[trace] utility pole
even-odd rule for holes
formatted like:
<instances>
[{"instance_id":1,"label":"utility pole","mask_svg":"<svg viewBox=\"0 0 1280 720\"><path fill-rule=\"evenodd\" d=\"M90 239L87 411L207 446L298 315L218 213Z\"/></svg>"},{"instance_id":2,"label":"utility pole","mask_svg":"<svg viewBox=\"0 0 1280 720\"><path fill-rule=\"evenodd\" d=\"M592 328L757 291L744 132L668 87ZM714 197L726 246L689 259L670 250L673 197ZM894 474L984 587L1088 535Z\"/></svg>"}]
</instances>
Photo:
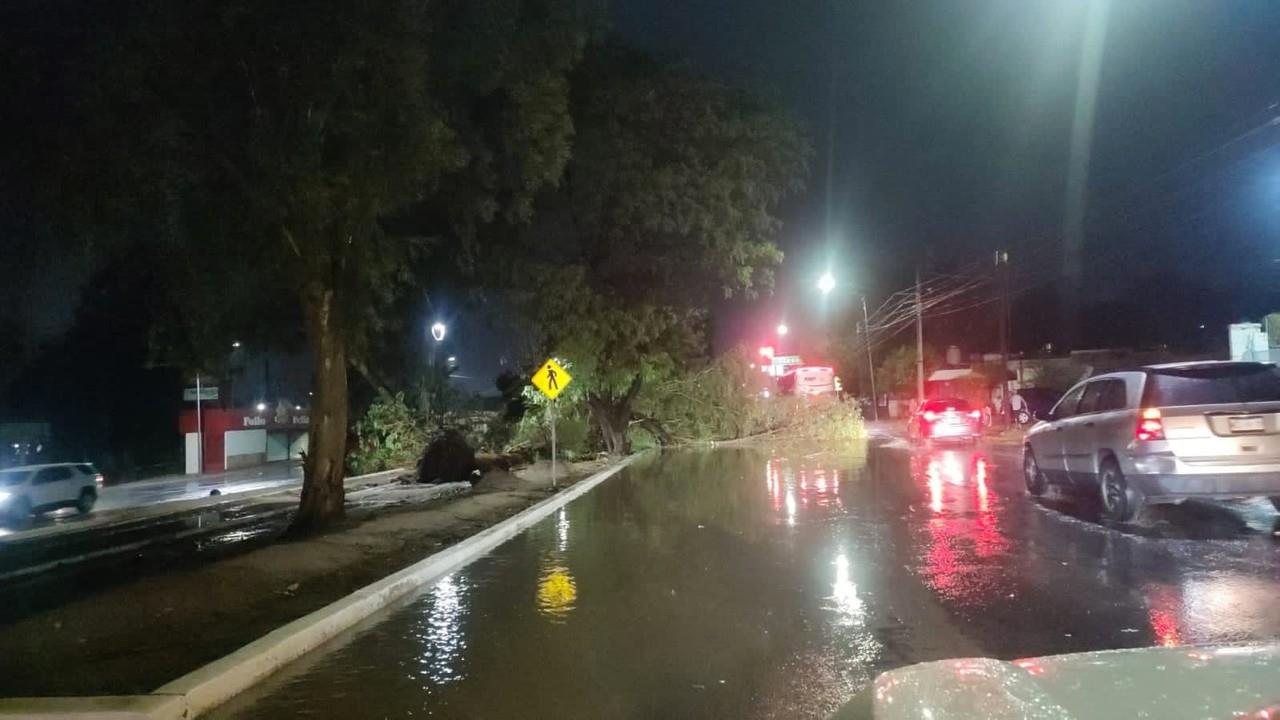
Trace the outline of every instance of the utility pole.
<instances>
[{"instance_id":1,"label":"utility pole","mask_svg":"<svg viewBox=\"0 0 1280 720\"><path fill-rule=\"evenodd\" d=\"M998 273L1000 298L999 335L1001 364L999 385L1001 389L1000 412L1006 428L1012 425L1010 390L1008 381L1009 333L1010 294L1009 289L1009 259L1007 251L1000 250L996 252L994 257L996 274Z\"/></svg>"},{"instance_id":2,"label":"utility pole","mask_svg":"<svg viewBox=\"0 0 1280 720\"><path fill-rule=\"evenodd\" d=\"M196 374L196 407L197 441L197 474L203 474L204 469L203 460L204 443L202 417L202 387L201 376L198 371Z\"/></svg>"},{"instance_id":3,"label":"utility pole","mask_svg":"<svg viewBox=\"0 0 1280 720\"><path fill-rule=\"evenodd\" d=\"M861 296L862 307L864 314L864 341L866 348L868 366L871 390L871 396L873 408L873 419L878 421L878 404L875 380L875 372L873 363L869 323L869 317L865 294Z\"/></svg>"},{"instance_id":4,"label":"utility pole","mask_svg":"<svg viewBox=\"0 0 1280 720\"><path fill-rule=\"evenodd\" d=\"M917 349L917 406L924 404L925 393L923 327L922 320L923 308L919 269L917 265L915 281L916 327Z\"/></svg>"}]
</instances>

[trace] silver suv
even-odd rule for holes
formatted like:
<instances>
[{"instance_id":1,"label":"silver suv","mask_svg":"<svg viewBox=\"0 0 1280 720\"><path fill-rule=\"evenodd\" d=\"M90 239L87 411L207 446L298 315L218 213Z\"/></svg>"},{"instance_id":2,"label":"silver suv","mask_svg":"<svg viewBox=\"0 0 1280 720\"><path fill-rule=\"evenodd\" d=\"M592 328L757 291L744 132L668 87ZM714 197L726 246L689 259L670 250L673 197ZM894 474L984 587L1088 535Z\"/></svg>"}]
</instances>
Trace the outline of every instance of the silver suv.
<instances>
[{"instance_id":1,"label":"silver suv","mask_svg":"<svg viewBox=\"0 0 1280 720\"><path fill-rule=\"evenodd\" d=\"M1099 491L1104 514L1114 520L1129 520L1147 503L1174 502L1193 497L1217 499L1268 496L1280 511L1280 371L1274 365L1250 362L1198 362L1148 366L1136 371L1103 374L1076 385L1063 396L1046 419L1029 430L1024 451L1024 477L1028 493L1040 496L1050 482Z\"/></svg>"},{"instance_id":2,"label":"silver suv","mask_svg":"<svg viewBox=\"0 0 1280 720\"><path fill-rule=\"evenodd\" d=\"M58 463L8 468L0 472L0 514L11 523L20 525L29 521L32 515L67 507L75 507L82 515L91 511L97 499L98 489L103 483L103 476L89 463Z\"/></svg>"}]
</instances>

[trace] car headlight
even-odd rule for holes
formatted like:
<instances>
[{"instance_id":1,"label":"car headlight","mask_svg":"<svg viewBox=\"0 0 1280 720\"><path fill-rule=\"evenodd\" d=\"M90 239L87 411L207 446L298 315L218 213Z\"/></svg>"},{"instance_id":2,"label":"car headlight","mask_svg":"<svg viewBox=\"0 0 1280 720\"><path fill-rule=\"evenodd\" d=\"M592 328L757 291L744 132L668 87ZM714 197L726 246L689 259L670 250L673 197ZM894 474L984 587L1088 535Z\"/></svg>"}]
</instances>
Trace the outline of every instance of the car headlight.
<instances>
[{"instance_id":1,"label":"car headlight","mask_svg":"<svg viewBox=\"0 0 1280 720\"><path fill-rule=\"evenodd\" d=\"M0 503L6 502L11 498L12 493L8 492L0 491Z\"/></svg>"}]
</instances>

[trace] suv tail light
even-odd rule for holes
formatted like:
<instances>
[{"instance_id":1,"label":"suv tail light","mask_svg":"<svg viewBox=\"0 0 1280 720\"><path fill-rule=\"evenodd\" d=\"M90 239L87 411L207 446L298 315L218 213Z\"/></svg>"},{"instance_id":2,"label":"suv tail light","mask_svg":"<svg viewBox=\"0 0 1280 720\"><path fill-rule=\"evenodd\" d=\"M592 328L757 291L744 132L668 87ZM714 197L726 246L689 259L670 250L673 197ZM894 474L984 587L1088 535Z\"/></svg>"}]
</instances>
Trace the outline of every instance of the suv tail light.
<instances>
[{"instance_id":1,"label":"suv tail light","mask_svg":"<svg viewBox=\"0 0 1280 720\"><path fill-rule=\"evenodd\" d=\"M931 423L938 419L938 414L932 411L924 411L923 416L924 420Z\"/></svg>"},{"instance_id":2,"label":"suv tail light","mask_svg":"<svg viewBox=\"0 0 1280 720\"><path fill-rule=\"evenodd\" d=\"M972 410L968 413L971 418L976 419L981 419L982 415L981 410Z\"/></svg>"},{"instance_id":3,"label":"suv tail light","mask_svg":"<svg viewBox=\"0 0 1280 720\"><path fill-rule=\"evenodd\" d=\"M94 479L96 485L100 486L104 485L105 480L103 475L99 473L95 475Z\"/></svg>"},{"instance_id":4,"label":"suv tail light","mask_svg":"<svg viewBox=\"0 0 1280 720\"><path fill-rule=\"evenodd\" d=\"M1160 410L1156 408L1150 408L1142 411L1140 417L1136 430L1136 438L1141 441L1161 440L1165 439L1164 429L1162 420Z\"/></svg>"}]
</instances>

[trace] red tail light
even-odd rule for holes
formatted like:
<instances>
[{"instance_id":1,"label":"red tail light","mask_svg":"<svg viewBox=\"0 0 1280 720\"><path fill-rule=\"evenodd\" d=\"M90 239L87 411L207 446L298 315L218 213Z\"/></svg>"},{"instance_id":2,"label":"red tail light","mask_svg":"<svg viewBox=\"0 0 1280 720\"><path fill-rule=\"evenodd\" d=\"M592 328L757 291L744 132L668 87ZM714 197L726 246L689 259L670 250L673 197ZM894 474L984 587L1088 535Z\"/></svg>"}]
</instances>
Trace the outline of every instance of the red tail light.
<instances>
[{"instance_id":1,"label":"red tail light","mask_svg":"<svg viewBox=\"0 0 1280 720\"><path fill-rule=\"evenodd\" d=\"M923 416L924 420L931 423L938 419L938 414L932 411L924 411Z\"/></svg>"},{"instance_id":2,"label":"red tail light","mask_svg":"<svg viewBox=\"0 0 1280 720\"><path fill-rule=\"evenodd\" d=\"M104 484L105 480L103 474L96 474L95 477L95 484L100 486Z\"/></svg>"},{"instance_id":3,"label":"red tail light","mask_svg":"<svg viewBox=\"0 0 1280 720\"><path fill-rule=\"evenodd\" d=\"M1139 422L1136 429L1136 438L1141 441L1161 440L1165 439L1164 429L1162 420L1160 410L1155 408L1150 408L1142 411Z\"/></svg>"},{"instance_id":4,"label":"red tail light","mask_svg":"<svg viewBox=\"0 0 1280 720\"><path fill-rule=\"evenodd\" d=\"M971 418L976 419L981 419L982 415L981 410L973 410L968 413Z\"/></svg>"}]
</instances>

